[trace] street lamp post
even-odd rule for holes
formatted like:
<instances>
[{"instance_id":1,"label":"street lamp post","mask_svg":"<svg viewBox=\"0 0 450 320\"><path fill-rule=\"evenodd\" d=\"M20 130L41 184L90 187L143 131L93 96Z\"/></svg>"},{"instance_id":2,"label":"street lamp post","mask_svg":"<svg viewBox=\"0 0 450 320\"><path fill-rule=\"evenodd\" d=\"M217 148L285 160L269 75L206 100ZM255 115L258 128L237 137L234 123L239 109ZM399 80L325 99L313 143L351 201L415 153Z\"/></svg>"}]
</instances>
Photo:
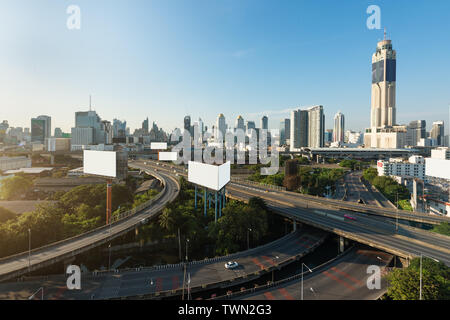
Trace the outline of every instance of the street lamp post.
<instances>
[{"instance_id":1,"label":"street lamp post","mask_svg":"<svg viewBox=\"0 0 450 320\"><path fill-rule=\"evenodd\" d=\"M305 266L309 271L310 272L312 273L312 271L306 264L302 263L301 269L302 267L301 274L301 300L303 300L303 266Z\"/></svg>"},{"instance_id":2,"label":"street lamp post","mask_svg":"<svg viewBox=\"0 0 450 320\"><path fill-rule=\"evenodd\" d=\"M249 249L249 232L253 231L251 230L253 229L249 228L247 230L247 239L248 251Z\"/></svg>"},{"instance_id":3,"label":"street lamp post","mask_svg":"<svg viewBox=\"0 0 450 320\"><path fill-rule=\"evenodd\" d=\"M419 300L422 300L422 264L423 256L424 256L421 252L420 257L420 285ZM425 255L426 257L430 258L436 262L438 262L440 261L436 259L429 256Z\"/></svg>"},{"instance_id":4,"label":"street lamp post","mask_svg":"<svg viewBox=\"0 0 450 320\"><path fill-rule=\"evenodd\" d=\"M29 247L28 262L29 262L28 265L28 272L30 272L31 266L31 230L29 227L28 231L29 237Z\"/></svg>"}]
</instances>

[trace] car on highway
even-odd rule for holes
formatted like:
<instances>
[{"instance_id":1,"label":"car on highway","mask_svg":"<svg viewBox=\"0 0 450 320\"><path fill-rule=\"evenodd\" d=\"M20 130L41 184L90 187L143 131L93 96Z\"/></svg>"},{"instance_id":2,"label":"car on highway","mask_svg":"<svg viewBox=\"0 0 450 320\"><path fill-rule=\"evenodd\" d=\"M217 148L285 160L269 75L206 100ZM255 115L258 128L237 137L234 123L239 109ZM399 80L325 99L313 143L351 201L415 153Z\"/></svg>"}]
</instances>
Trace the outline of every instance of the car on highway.
<instances>
[{"instance_id":1,"label":"car on highway","mask_svg":"<svg viewBox=\"0 0 450 320\"><path fill-rule=\"evenodd\" d=\"M352 220L358 220L354 217L350 216L346 214L345 213L344 218L346 218Z\"/></svg>"},{"instance_id":2,"label":"car on highway","mask_svg":"<svg viewBox=\"0 0 450 320\"><path fill-rule=\"evenodd\" d=\"M225 265L225 268L228 269L233 269L237 267L238 265L239 264L235 261L229 261L231 262L227 262Z\"/></svg>"}]
</instances>

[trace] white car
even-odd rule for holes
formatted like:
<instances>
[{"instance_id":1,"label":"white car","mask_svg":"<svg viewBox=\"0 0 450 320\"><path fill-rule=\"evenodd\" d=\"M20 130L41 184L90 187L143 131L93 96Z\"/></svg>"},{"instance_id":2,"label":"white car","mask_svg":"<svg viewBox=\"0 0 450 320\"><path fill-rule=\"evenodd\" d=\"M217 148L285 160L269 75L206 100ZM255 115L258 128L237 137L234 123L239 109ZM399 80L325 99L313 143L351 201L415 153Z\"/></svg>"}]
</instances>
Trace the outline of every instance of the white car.
<instances>
[{"instance_id":1,"label":"white car","mask_svg":"<svg viewBox=\"0 0 450 320\"><path fill-rule=\"evenodd\" d=\"M225 268L228 269L233 269L237 267L238 265L239 264L235 261L230 262L232 261L228 262L225 264Z\"/></svg>"}]
</instances>

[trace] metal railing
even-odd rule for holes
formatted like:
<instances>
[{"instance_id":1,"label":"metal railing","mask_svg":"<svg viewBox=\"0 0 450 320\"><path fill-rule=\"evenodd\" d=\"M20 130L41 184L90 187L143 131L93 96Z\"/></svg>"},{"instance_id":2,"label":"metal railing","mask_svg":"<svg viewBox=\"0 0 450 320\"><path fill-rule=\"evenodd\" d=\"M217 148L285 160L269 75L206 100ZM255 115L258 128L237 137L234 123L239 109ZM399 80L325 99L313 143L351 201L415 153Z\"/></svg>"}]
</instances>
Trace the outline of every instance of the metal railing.
<instances>
[{"instance_id":1,"label":"metal railing","mask_svg":"<svg viewBox=\"0 0 450 320\"><path fill-rule=\"evenodd\" d=\"M234 182L238 183L242 183L250 185L259 186L274 190L279 191L286 191L286 188L284 187L258 182L246 179L234 177L231 177L231 181Z\"/></svg>"}]
</instances>

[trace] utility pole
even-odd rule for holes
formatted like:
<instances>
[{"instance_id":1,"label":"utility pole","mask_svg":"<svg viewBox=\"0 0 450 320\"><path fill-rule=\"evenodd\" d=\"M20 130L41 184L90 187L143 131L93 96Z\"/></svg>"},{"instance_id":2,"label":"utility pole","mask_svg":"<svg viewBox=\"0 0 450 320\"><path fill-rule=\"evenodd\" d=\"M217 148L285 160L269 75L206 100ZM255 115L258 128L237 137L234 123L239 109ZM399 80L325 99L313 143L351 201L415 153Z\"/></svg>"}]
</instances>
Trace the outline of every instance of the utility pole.
<instances>
[{"instance_id":1,"label":"utility pole","mask_svg":"<svg viewBox=\"0 0 450 320\"><path fill-rule=\"evenodd\" d=\"M180 228L178 228L178 232L179 248L179 258L180 262L182 261L181 246L181 239L180 232Z\"/></svg>"}]
</instances>

